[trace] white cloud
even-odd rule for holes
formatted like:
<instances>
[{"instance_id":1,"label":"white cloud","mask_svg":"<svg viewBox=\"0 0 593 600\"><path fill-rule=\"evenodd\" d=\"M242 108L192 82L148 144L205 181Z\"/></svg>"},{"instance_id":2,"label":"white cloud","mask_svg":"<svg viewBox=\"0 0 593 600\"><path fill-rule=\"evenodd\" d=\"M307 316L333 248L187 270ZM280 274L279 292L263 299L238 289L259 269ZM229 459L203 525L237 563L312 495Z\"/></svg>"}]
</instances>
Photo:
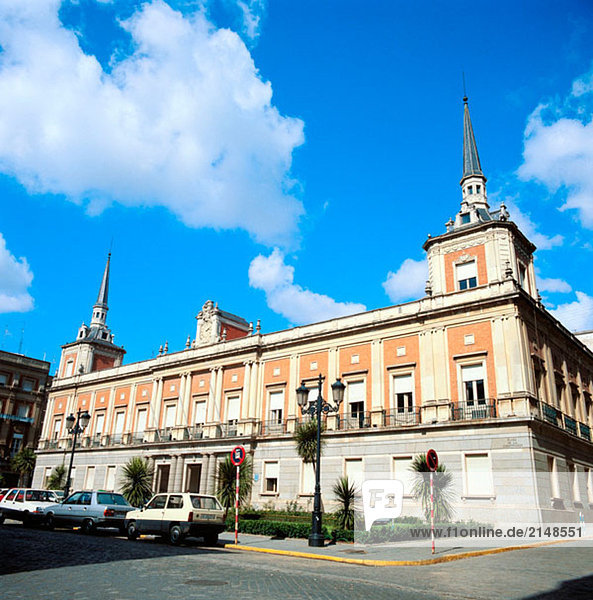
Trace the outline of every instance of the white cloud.
<instances>
[{"instance_id":1,"label":"white cloud","mask_svg":"<svg viewBox=\"0 0 593 600\"><path fill-rule=\"evenodd\" d=\"M428 277L428 269L426 259L418 261L409 258L404 261L396 272L389 272L386 280L383 284L384 289L391 301L395 303L408 300L416 299L425 296L425 287Z\"/></svg>"},{"instance_id":2,"label":"white cloud","mask_svg":"<svg viewBox=\"0 0 593 600\"><path fill-rule=\"evenodd\" d=\"M510 214L510 219L515 222L521 231L528 239L534 243L539 250L546 250L563 244L564 240L563 236L559 234L551 236L546 235L538 231L538 226L532 221L531 216L520 209L513 197L506 197L505 203Z\"/></svg>"},{"instance_id":3,"label":"white cloud","mask_svg":"<svg viewBox=\"0 0 593 600\"><path fill-rule=\"evenodd\" d=\"M537 277L538 287L540 291L554 293L569 293L572 291L572 287L565 281L561 279L555 278L547 278Z\"/></svg>"},{"instance_id":4,"label":"white cloud","mask_svg":"<svg viewBox=\"0 0 593 600\"><path fill-rule=\"evenodd\" d=\"M583 331L593 329L593 298L585 293L580 291L576 291L577 300L569 303L559 305L556 309L550 311L553 315L567 327L570 331Z\"/></svg>"},{"instance_id":5,"label":"white cloud","mask_svg":"<svg viewBox=\"0 0 593 600\"><path fill-rule=\"evenodd\" d=\"M237 5L241 11L243 24L243 32L249 39L254 40L259 36L261 24L261 19L265 9L265 0L237 0Z\"/></svg>"},{"instance_id":6,"label":"white cloud","mask_svg":"<svg viewBox=\"0 0 593 600\"><path fill-rule=\"evenodd\" d=\"M282 315L292 323L298 325L306 324L366 311L366 307L361 304L346 302L338 302L327 296L309 291L294 283L294 267L285 264L282 252L277 248L268 256L259 255L252 260L249 269L249 282L251 287L263 290L266 294L267 304L273 311Z\"/></svg>"},{"instance_id":7,"label":"white cloud","mask_svg":"<svg viewBox=\"0 0 593 600\"><path fill-rule=\"evenodd\" d=\"M518 172L520 177L525 180L534 180L544 185L552 192L563 191L567 195L561 209L576 209L582 225L588 228L593 228L593 121L591 115L593 88L593 73L589 73L574 81L571 92L563 102L556 101L539 105L529 118L526 126L523 157L524 161Z\"/></svg>"},{"instance_id":8,"label":"white cloud","mask_svg":"<svg viewBox=\"0 0 593 600\"><path fill-rule=\"evenodd\" d=\"M4 237L0 233L0 313L17 312L25 312L33 309L33 299L27 291L33 280L33 275L25 257L15 258L8 249Z\"/></svg>"},{"instance_id":9,"label":"white cloud","mask_svg":"<svg viewBox=\"0 0 593 600\"><path fill-rule=\"evenodd\" d=\"M63 27L58 18L60 0L5 0L0 3L0 171L17 177L31 192L63 194L70 200L85 204L90 214L97 214L115 201L127 206L165 206L190 227L243 228L259 241L271 244L289 244L294 241L303 206L291 191L296 186L290 175L293 150L304 142L302 121L282 116L272 104L272 84L262 81L249 52L239 35L227 29L216 29L200 11L184 16L161 0L145 4L121 26L130 33L135 51L128 57L112 59L112 72L106 73L95 58L82 52L75 33Z\"/></svg>"}]
</instances>

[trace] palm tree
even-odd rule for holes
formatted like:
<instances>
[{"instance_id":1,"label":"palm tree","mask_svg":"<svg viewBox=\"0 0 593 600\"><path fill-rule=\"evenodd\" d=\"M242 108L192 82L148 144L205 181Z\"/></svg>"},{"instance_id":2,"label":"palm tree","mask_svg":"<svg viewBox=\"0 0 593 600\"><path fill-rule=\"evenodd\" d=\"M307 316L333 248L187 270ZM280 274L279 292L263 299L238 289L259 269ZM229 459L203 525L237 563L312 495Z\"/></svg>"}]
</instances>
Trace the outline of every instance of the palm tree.
<instances>
[{"instance_id":1,"label":"palm tree","mask_svg":"<svg viewBox=\"0 0 593 600\"><path fill-rule=\"evenodd\" d=\"M304 463L312 463L315 470L317 443L317 419L308 419L297 425L294 432L294 436L297 454L300 456ZM323 453L325 441L322 436L321 443L320 453ZM325 424L321 423L321 432L325 432Z\"/></svg>"},{"instance_id":2,"label":"palm tree","mask_svg":"<svg viewBox=\"0 0 593 600\"><path fill-rule=\"evenodd\" d=\"M27 485L35 466L36 458L35 452L30 448L24 447L11 459L11 468L19 474L19 487L26 481L25 485Z\"/></svg>"},{"instance_id":3,"label":"palm tree","mask_svg":"<svg viewBox=\"0 0 593 600\"><path fill-rule=\"evenodd\" d=\"M355 514L354 506L356 491L356 487L354 483L349 483L349 477L345 476L338 479L334 485L332 490L340 508L335 513L336 520L340 528L346 530L354 530Z\"/></svg>"},{"instance_id":4,"label":"palm tree","mask_svg":"<svg viewBox=\"0 0 593 600\"><path fill-rule=\"evenodd\" d=\"M55 467L47 480L46 485L47 489L54 490L63 490L65 486L66 472L66 468L64 464L62 464Z\"/></svg>"},{"instance_id":5,"label":"palm tree","mask_svg":"<svg viewBox=\"0 0 593 600\"><path fill-rule=\"evenodd\" d=\"M227 456L224 461L219 464L216 479L217 496L222 505L227 510L235 504L236 490L236 466L232 464L230 456ZM253 477L253 465L251 456L247 455L240 467L239 500L241 506L250 499Z\"/></svg>"},{"instance_id":6,"label":"palm tree","mask_svg":"<svg viewBox=\"0 0 593 600\"><path fill-rule=\"evenodd\" d=\"M447 471L445 465L440 464L433 476L434 516L436 522L445 522L450 521L454 511L452 506L453 500L453 492L452 487L453 481L453 477L451 473ZM427 464L425 454L420 454L415 456L409 469L414 472L414 483L412 492L416 500L421 500L423 510L427 521L430 520L431 505L430 500L430 479L429 475L430 471Z\"/></svg>"},{"instance_id":7,"label":"palm tree","mask_svg":"<svg viewBox=\"0 0 593 600\"><path fill-rule=\"evenodd\" d=\"M144 505L151 497L153 493L152 490L153 470L147 461L141 457L132 457L124 467L122 477L120 484L122 493L129 503L133 506L139 507Z\"/></svg>"}]
</instances>

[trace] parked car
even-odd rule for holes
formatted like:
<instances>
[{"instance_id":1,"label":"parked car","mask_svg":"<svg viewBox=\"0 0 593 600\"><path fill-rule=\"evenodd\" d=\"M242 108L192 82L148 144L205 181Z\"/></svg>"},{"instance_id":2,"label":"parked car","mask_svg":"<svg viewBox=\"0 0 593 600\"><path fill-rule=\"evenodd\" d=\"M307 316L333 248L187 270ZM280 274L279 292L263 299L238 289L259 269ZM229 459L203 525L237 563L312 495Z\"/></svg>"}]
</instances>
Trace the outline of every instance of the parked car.
<instances>
[{"instance_id":1,"label":"parked car","mask_svg":"<svg viewBox=\"0 0 593 600\"><path fill-rule=\"evenodd\" d=\"M91 533L97 528L118 528L124 534L124 520L127 513L133 509L122 494L113 492L98 490L100 491L76 491L70 495L61 503L48 506L44 509L44 522L52 530L55 526L70 527L80 526L83 533L87 534Z\"/></svg>"},{"instance_id":2,"label":"parked car","mask_svg":"<svg viewBox=\"0 0 593 600\"><path fill-rule=\"evenodd\" d=\"M172 544L177 545L187 536L203 537L206 544L215 545L218 540L218 534L224 530L224 519L225 511L215 497L190 493L177 493L175 494L156 494L142 509L130 511L126 516L125 523L128 539L132 540L137 539L140 534L153 534L167 537Z\"/></svg>"},{"instance_id":3,"label":"parked car","mask_svg":"<svg viewBox=\"0 0 593 600\"><path fill-rule=\"evenodd\" d=\"M0 524L7 518L22 521L24 525L30 525L36 523L40 523L43 519L43 509L47 506L51 506L58 501L53 491L48 490L25 488L11 488L0 501Z\"/></svg>"}]
</instances>

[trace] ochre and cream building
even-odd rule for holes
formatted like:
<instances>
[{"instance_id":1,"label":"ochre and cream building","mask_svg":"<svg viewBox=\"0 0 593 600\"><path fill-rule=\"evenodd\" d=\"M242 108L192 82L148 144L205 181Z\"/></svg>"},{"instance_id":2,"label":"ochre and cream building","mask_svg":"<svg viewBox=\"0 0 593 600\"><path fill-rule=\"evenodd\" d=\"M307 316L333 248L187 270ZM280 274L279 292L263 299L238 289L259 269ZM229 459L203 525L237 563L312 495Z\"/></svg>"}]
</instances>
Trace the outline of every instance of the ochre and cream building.
<instances>
[{"instance_id":1,"label":"ochre and cream building","mask_svg":"<svg viewBox=\"0 0 593 600\"><path fill-rule=\"evenodd\" d=\"M198 316L196 338L184 350L129 365L122 364L124 350L116 346L106 324L109 271L107 266L90 326L82 326L75 341L63 347L62 361L53 383L39 448L35 485L42 485L53 467L62 463L70 439L64 428L65 417L83 407L92 417L75 457L74 487L118 488L122 467L132 456L145 456L155 465L155 490L214 492L216 467L238 443L243 445L254 460L253 504L281 507L294 500L306 507L313 494L313 471L297 457L292 432L301 418L295 391L303 380L313 388L319 373L325 377L324 398L332 396L329 387L339 376L346 385L345 399L338 415L328 415L321 487L327 507L331 504L331 489L338 476L347 475L357 482L376 473L403 478L408 486L410 459L431 447L438 451L441 462L461 477L456 509L459 517L501 521L511 508L525 520L560 521L591 520L593 512L593 446L591 442L593 352L544 308L539 297L533 262L535 247L513 222L504 205L495 210L490 209L468 108L465 101L462 194L461 208L442 234L427 239L424 244L430 269L424 297L416 301L268 334L207 301ZM419 510L407 490L405 511Z\"/></svg>"}]
</instances>

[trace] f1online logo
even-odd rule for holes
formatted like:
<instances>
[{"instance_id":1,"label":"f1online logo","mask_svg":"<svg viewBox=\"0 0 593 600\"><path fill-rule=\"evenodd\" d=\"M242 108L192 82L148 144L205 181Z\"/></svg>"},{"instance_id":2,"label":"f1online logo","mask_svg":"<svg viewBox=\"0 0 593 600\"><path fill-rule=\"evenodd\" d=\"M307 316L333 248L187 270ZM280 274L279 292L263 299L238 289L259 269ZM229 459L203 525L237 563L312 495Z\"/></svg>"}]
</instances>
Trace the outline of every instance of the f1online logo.
<instances>
[{"instance_id":1,"label":"f1online logo","mask_svg":"<svg viewBox=\"0 0 593 600\"><path fill-rule=\"evenodd\" d=\"M366 531L370 530L373 523L380 519L392 519L401 515L403 498L403 484L400 480L386 479L368 480L363 482L362 487L363 511Z\"/></svg>"}]
</instances>

